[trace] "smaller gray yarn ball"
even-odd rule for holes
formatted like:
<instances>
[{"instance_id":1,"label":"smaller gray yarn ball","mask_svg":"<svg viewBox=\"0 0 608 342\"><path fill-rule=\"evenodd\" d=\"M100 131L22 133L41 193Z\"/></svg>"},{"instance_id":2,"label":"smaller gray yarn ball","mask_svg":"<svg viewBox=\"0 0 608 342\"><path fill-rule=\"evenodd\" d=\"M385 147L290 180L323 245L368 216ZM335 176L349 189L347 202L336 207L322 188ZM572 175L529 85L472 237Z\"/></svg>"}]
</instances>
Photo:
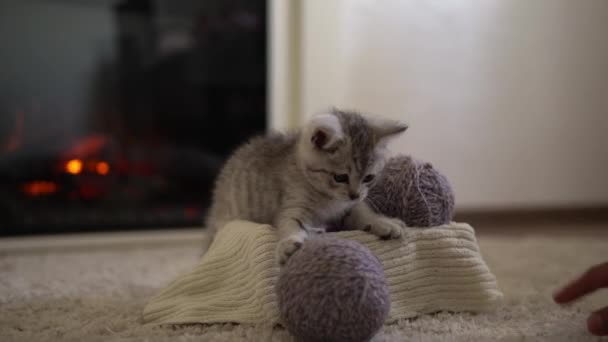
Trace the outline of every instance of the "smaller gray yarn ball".
<instances>
[{"instance_id":1,"label":"smaller gray yarn ball","mask_svg":"<svg viewBox=\"0 0 608 342\"><path fill-rule=\"evenodd\" d=\"M319 341L330 342L352 342L369 341L383 325L390 308L389 288L385 278L383 266L368 248L357 242L323 235L319 237L312 237L305 241L301 248L292 255L281 270L276 287L281 322L297 340L311 342Z\"/></svg>"},{"instance_id":2,"label":"smaller gray yarn ball","mask_svg":"<svg viewBox=\"0 0 608 342\"><path fill-rule=\"evenodd\" d=\"M387 216L402 219L409 227L426 227L437 226L450 223L453 219L454 209L454 194L446 177L440 173L429 163L417 160L407 156L397 156L389 159L375 184L370 190L366 199L367 203L378 212Z\"/></svg>"}]
</instances>

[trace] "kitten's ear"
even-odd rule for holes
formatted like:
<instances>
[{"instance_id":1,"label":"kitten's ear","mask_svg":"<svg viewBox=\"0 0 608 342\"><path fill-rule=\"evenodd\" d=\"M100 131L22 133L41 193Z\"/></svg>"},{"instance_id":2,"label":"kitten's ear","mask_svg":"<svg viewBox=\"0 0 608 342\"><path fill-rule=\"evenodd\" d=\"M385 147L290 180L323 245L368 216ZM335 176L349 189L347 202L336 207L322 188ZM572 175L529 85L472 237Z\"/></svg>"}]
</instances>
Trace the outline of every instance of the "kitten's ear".
<instances>
[{"instance_id":1,"label":"kitten's ear","mask_svg":"<svg viewBox=\"0 0 608 342\"><path fill-rule=\"evenodd\" d=\"M334 114L317 114L310 121L307 128L306 133L314 147L320 150L329 150L334 148L343 138L343 133L342 128L338 119Z\"/></svg>"},{"instance_id":2,"label":"kitten's ear","mask_svg":"<svg viewBox=\"0 0 608 342\"><path fill-rule=\"evenodd\" d=\"M408 129L408 125L399 121L384 119L376 118L370 119L370 123L374 129L378 145L386 145L391 139L395 138Z\"/></svg>"}]
</instances>

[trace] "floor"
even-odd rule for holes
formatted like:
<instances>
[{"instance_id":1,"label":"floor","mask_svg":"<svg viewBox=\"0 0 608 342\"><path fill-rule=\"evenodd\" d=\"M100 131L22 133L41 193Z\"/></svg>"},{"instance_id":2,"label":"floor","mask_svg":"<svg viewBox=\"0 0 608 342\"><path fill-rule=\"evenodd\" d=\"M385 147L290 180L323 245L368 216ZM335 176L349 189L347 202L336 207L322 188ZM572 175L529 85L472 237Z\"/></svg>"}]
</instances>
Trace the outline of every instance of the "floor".
<instances>
[{"instance_id":1,"label":"floor","mask_svg":"<svg viewBox=\"0 0 608 342\"><path fill-rule=\"evenodd\" d=\"M255 327L226 325L177 327L159 327L141 326L139 317L146 300L179 274L188 270L195 264L200 254L200 235L198 230L191 231L104 235L60 239L0 240L0 340L5 341L83 341L166 341L292 341L284 330L263 331ZM608 222L577 220L569 223L548 221L532 223L485 221L478 219L474 224L483 256L498 280L505 297L503 305L490 314L444 313L429 315L387 326L376 336L375 341L523 341L597 341L585 329L585 318L589 311L608 304L608 293L601 291L573 305L561 307L552 302L551 295L557 288L593 264L608 260Z\"/></svg>"}]
</instances>

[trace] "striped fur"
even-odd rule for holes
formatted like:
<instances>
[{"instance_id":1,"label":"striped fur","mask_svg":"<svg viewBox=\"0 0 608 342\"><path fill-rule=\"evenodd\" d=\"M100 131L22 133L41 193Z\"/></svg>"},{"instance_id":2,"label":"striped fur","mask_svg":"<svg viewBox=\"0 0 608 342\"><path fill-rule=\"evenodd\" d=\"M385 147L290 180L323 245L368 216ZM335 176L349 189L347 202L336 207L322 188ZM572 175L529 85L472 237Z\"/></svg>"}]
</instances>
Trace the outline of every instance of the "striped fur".
<instances>
[{"instance_id":1,"label":"striped fur","mask_svg":"<svg viewBox=\"0 0 608 342\"><path fill-rule=\"evenodd\" d=\"M370 120L354 112L335 110L314 118L300 131L290 134L272 133L266 136L253 138L236 150L223 167L216 181L213 193L213 201L206 222L210 244L216 231L232 220L240 219L277 226L281 238L298 237L291 248L293 252L310 231L322 229L331 221L343 216L346 211L365 198L373 182L363 183L363 179L366 175L378 173L385 164L384 140L405 130L405 126L387 121ZM349 184L336 182L334 174L348 174ZM314 143L314 135L323 132L323 146ZM359 198L351 199L352 194L357 194Z\"/></svg>"}]
</instances>

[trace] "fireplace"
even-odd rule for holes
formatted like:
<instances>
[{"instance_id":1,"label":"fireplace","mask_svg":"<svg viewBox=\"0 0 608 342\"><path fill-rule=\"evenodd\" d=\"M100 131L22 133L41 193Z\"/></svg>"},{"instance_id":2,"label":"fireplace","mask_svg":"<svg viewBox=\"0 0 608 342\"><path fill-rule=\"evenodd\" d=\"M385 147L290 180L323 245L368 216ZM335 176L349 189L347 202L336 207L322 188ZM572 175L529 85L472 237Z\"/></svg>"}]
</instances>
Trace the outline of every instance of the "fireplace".
<instances>
[{"instance_id":1,"label":"fireplace","mask_svg":"<svg viewBox=\"0 0 608 342\"><path fill-rule=\"evenodd\" d=\"M200 226L209 205L213 181L223 162L234 148L250 136L264 132L266 125L266 68L266 2L259 0L216 0L200 1L178 0L11 0L3 2L0 18L0 63L0 136L0 231L2 236L124 229Z\"/></svg>"}]
</instances>

